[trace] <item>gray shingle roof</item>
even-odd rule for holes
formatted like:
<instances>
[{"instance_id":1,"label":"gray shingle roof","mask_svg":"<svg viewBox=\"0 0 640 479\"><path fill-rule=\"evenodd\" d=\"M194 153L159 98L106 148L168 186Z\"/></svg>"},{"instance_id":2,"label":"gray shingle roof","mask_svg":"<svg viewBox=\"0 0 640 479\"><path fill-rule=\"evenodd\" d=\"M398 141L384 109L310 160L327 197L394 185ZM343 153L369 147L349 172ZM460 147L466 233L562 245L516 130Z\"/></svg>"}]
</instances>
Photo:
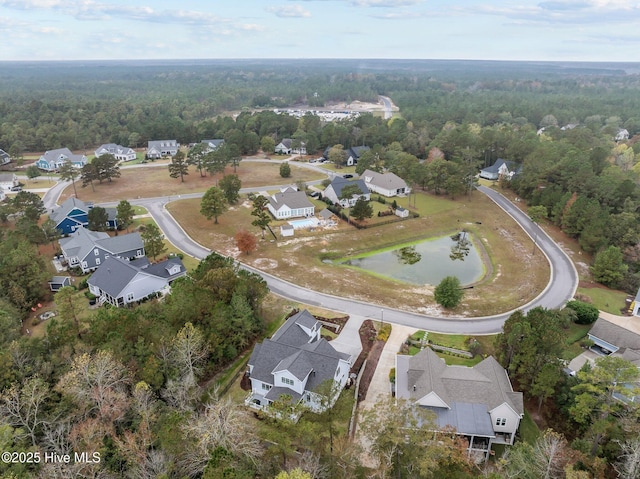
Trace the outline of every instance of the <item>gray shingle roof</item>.
<instances>
[{"instance_id":1,"label":"gray shingle roof","mask_svg":"<svg viewBox=\"0 0 640 479\"><path fill-rule=\"evenodd\" d=\"M138 273L142 273L167 279L169 276L166 270L169 261L173 264L179 263L181 267L181 272L185 272L181 261L177 258L142 268L137 266L131 262L110 255L88 279L88 283L94 285L114 298L118 298L123 290ZM166 272L162 273L163 269Z\"/></svg>"},{"instance_id":2,"label":"gray shingle roof","mask_svg":"<svg viewBox=\"0 0 640 479\"><path fill-rule=\"evenodd\" d=\"M606 320L600 317L594 324L589 334L607 342L620 348L626 348L640 351L640 335Z\"/></svg>"},{"instance_id":3,"label":"gray shingle roof","mask_svg":"<svg viewBox=\"0 0 640 479\"><path fill-rule=\"evenodd\" d=\"M70 197L62 203L62 205L51 213L50 218L59 224L75 207L83 211L88 212L88 207L83 201L78 199L74 197Z\"/></svg>"},{"instance_id":4,"label":"gray shingle roof","mask_svg":"<svg viewBox=\"0 0 640 479\"><path fill-rule=\"evenodd\" d=\"M49 162L53 162L58 160L61 155L65 156L71 161L80 161L83 157L83 155L78 155L74 154L67 148L59 148L61 149L56 149L45 152L42 156Z\"/></svg>"},{"instance_id":5,"label":"gray shingle roof","mask_svg":"<svg viewBox=\"0 0 640 479\"><path fill-rule=\"evenodd\" d=\"M283 193L277 193L270 197L269 201L276 211L285 205L292 209L308 208L314 206L307 198L306 193L299 191L293 191L287 190Z\"/></svg>"},{"instance_id":6,"label":"gray shingle roof","mask_svg":"<svg viewBox=\"0 0 640 479\"><path fill-rule=\"evenodd\" d=\"M367 169L360 176L365 179L365 183L369 183L384 189L393 190L407 188L407 184L404 180L393 173L389 172L383 174Z\"/></svg>"},{"instance_id":7,"label":"gray shingle roof","mask_svg":"<svg viewBox=\"0 0 640 479\"><path fill-rule=\"evenodd\" d=\"M450 408L452 403L483 404L490 410L506 402L516 413L523 414L524 410L522 393L513 391L505 370L491 356L471 368L459 366L448 366L431 349L427 348L414 356L397 356L397 375L405 374L407 378L399 378L397 396L413 400L417 400L434 391Z\"/></svg>"},{"instance_id":8,"label":"gray shingle roof","mask_svg":"<svg viewBox=\"0 0 640 479\"><path fill-rule=\"evenodd\" d=\"M107 233L90 231L84 228L78 228L75 232L68 237L59 240L60 245L64 253L69 257L76 256L81 259L91 252L92 249L97 246L114 255L120 255L126 252L139 250L143 250L144 245L141 237L139 233L133 233L110 237Z\"/></svg>"},{"instance_id":9,"label":"gray shingle roof","mask_svg":"<svg viewBox=\"0 0 640 479\"><path fill-rule=\"evenodd\" d=\"M267 339L255 347L249 360L252 370L251 377L269 384L273 384L273 372L287 370L300 380L308 376L306 390L312 391L318 388L323 382L333 379L340 360L349 361L349 355L337 352L326 340L322 339L309 343L310 337L300 326L311 329L319 326L318 322L308 311L304 310L289 318L271 339ZM284 393L291 394L289 388L282 388Z\"/></svg>"},{"instance_id":10,"label":"gray shingle roof","mask_svg":"<svg viewBox=\"0 0 640 479\"><path fill-rule=\"evenodd\" d=\"M145 266L143 270L146 272L162 278L169 279L169 280L177 276L183 275L187 272L182 262L179 258L172 258L167 260L160 263L152 264ZM179 267L178 273L170 274L170 270L175 266Z\"/></svg>"}]
</instances>

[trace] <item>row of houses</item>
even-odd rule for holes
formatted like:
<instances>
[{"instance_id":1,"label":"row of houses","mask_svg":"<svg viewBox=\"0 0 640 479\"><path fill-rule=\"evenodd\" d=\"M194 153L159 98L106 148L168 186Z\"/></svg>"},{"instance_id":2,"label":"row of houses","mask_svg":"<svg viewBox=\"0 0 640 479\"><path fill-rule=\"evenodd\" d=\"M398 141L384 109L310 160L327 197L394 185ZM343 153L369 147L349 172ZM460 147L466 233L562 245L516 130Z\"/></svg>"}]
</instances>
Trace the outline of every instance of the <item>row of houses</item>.
<instances>
[{"instance_id":1,"label":"row of houses","mask_svg":"<svg viewBox=\"0 0 640 479\"><path fill-rule=\"evenodd\" d=\"M369 170L365 170L360 179L350 180L339 176L335 177L323 192L323 196L329 199L335 204L340 204L343 208L353 207L360 197L369 202L372 191L387 197L402 196L409 193L410 189L404 181L396 175L390 172L384 173L379 173ZM279 220L310 217L315 215L315 206L308 199L304 192L298 191L295 187L291 186L283 189L270 197L267 206L274 218ZM343 190L350 186L355 186L354 191L349 198L343 197Z\"/></svg>"},{"instance_id":2,"label":"row of houses","mask_svg":"<svg viewBox=\"0 0 640 479\"><path fill-rule=\"evenodd\" d=\"M493 444L512 445L524 412L523 393L514 391L506 371L493 357L489 357L473 367L449 366L430 349L426 348L414 356L397 355L395 391L397 398L434 412L436 430L453 431L467 439L469 453L488 458ZM273 403L286 397L293 409L300 407L320 412L332 407L348 380L349 370L355 359L349 354L336 350L331 343L321 338L321 323L305 309L291 316L273 336L256 345L250 357L246 374L251 381L251 390L245 401L246 406L267 411Z\"/></svg>"}]
</instances>

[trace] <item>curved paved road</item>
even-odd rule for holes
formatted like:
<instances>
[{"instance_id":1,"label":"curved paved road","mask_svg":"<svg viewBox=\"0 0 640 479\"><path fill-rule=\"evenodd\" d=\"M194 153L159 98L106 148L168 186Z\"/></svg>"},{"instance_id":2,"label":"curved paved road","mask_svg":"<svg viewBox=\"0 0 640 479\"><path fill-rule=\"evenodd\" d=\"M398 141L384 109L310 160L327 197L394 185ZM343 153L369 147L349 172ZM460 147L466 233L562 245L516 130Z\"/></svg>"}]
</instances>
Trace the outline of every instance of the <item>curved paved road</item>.
<instances>
[{"instance_id":1,"label":"curved paved road","mask_svg":"<svg viewBox=\"0 0 640 479\"><path fill-rule=\"evenodd\" d=\"M503 324L513 311L488 317L470 318L461 318L455 317L441 318L413 313L347 298L343 298L315 291L296 285L265 272L240 263L243 268L261 275L266 281L272 292L289 299L306 304L344 312L351 315L363 316L392 323L436 332L460 334L492 334L500 332ZM551 280L543 292L531 302L519 309L526 311L537 306L555 308L562 305L575 294L578 281L578 276L573 264L564 252L546 234L539 226L530 221L528 217L500 194L486 187L477 188L489 197L508 214L513 217L532 238L537 237L538 245L551 263ZM165 234L168 240L188 254L199 259L206 257L211 251L192 240L169 213L165 207L166 203L178 197L151 198L130 200L132 204L140 205L146 208ZM52 189L51 194L46 194L45 201L47 205L55 202L64 185L60 184ZM179 199L199 197L201 193L181 195ZM268 189L271 187L263 187L242 190L246 192Z\"/></svg>"}]
</instances>

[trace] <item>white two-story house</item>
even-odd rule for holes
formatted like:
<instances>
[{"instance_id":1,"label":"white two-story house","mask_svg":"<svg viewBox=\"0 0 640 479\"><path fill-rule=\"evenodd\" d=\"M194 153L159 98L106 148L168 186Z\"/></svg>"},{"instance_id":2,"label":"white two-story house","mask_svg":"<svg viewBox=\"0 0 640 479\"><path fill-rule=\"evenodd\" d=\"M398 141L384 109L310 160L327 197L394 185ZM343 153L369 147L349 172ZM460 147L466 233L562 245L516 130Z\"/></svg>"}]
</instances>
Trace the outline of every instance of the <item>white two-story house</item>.
<instances>
[{"instance_id":1,"label":"white two-story house","mask_svg":"<svg viewBox=\"0 0 640 479\"><path fill-rule=\"evenodd\" d=\"M318 412L332 406L347 382L352 357L347 354L336 351L326 340L321 338L321 324L306 309L290 317L272 337L256 345L248 363L248 372L251 382L252 390L246 401L247 406L257 409L268 410L269 405L286 395L293 405L300 404L314 411ZM327 391L333 397L326 397Z\"/></svg>"}]
</instances>

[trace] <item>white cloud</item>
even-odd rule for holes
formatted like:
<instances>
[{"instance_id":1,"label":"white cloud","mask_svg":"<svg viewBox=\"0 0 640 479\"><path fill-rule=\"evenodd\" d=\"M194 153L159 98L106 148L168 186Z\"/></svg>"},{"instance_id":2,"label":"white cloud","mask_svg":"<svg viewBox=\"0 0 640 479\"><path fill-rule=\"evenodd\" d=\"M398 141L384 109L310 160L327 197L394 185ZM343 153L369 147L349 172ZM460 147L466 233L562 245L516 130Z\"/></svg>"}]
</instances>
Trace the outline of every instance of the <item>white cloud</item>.
<instances>
[{"instance_id":1,"label":"white cloud","mask_svg":"<svg viewBox=\"0 0 640 479\"><path fill-rule=\"evenodd\" d=\"M281 6L275 6L267 7L266 10L270 13L282 18L306 18L311 17L311 13L299 5L285 5Z\"/></svg>"},{"instance_id":2,"label":"white cloud","mask_svg":"<svg viewBox=\"0 0 640 479\"><path fill-rule=\"evenodd\" d=\"M410 6L415 5L422 3L422 0L350 0L349 4L350 3L355 6L362 7L376 7L393 8Z\"/></svg>"}]
</instances>

